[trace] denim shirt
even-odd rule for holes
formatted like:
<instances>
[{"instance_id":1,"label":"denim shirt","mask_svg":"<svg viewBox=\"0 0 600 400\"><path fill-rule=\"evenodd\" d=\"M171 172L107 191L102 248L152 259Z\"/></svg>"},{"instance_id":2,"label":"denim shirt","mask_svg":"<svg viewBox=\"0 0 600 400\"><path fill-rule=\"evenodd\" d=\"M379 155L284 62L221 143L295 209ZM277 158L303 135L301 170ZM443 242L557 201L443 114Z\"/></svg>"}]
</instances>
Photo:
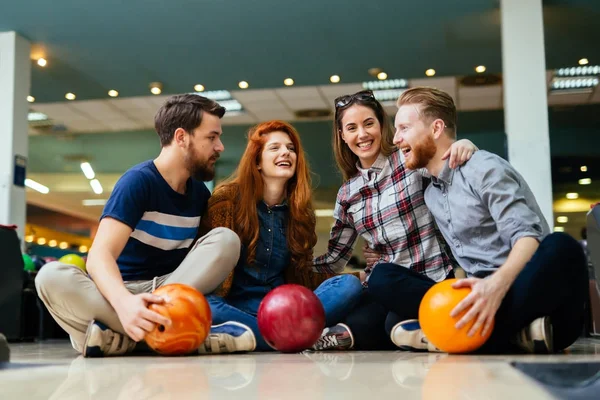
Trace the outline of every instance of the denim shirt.
<instances>
[{"instance_id":1,"label":"denim shirt","mask_svg":"<svg viewBox=\"0 0 600 400\"><path fill-rule=\"evenodd\" d=\"M240 259L235 269L231 290L227 298L228 303L248 313L256 315L261 301L268 292L284 283L284 272L290 263L290 254L287 243L286 234L288 211L288 206L285 204L269 207L261 200L257 205L259 225L259 232L254 263L250 264L246 263L247 247L243 244Z\"/></svg>"}]
</instances>

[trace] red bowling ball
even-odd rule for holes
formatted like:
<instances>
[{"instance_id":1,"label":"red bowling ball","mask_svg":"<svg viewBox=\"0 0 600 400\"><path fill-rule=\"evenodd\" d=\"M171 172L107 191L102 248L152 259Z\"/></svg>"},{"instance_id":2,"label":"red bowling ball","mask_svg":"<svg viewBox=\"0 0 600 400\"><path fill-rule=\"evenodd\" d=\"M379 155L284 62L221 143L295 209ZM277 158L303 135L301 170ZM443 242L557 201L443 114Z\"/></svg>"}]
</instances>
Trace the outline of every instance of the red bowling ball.
<instances>
[{"instance_id":1,"label":"red bowling ball","mask_svg":"<svg viewBox=\"0 0 600 400\"><path fill-rule=\"evenodd\" d=\"M288 284L277 287L266 295L259 307L257 317L259 330L267 343L276 350L283 352L298 352L311 347L319 338L325 326L325 314L323 306L317 296L310 290L302 286L294 284Z\"/></svg>"}]
</instances>

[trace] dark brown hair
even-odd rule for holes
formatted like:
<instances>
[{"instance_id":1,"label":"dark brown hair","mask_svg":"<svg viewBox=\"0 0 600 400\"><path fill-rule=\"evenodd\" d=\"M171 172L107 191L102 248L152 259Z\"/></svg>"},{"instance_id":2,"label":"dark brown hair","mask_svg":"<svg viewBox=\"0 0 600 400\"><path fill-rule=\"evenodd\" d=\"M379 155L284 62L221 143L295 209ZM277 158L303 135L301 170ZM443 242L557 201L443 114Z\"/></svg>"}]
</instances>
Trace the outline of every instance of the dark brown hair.
<instances>
[{"instance_id":1,"label":"dark brown hair","mask_svg":"<svg viewBox=\"0 0 600 400\"><path fill-rule=\"evenodd\" d=\"M190 134L201 124L204 111L220 118L224 116L225 112L225 108L209 98L194 94L182 94L170 97L158 111L155 117L155 129L159 136L162 147L168 146L172 141L174 136L174 132L180 127Z\"/></svg>"}]
</instances>

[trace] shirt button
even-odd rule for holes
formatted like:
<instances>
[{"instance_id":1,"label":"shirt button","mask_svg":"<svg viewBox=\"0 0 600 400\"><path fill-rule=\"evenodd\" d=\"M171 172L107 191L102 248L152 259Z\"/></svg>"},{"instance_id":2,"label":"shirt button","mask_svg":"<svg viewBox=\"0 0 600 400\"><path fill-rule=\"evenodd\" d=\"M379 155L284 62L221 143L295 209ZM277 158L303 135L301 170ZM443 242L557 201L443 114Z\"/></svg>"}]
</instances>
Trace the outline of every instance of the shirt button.
<instances>
[{"instance_id":1,"label":"shirt button","mask_svg":"<svg viewBox=\"0 0 600 400\"><path fill-rule=\"evenodd\" d=\"M269 248L267 248L266 251L269 252Z\"/></svg>"},{"instance_id":2,"label":"shirt button","mask_svg":"<svg viewBox=\"0 0 600 400\"><path fill-rule=\"evenodd\" d=\"M271 232L271 229L268 229L268 232Z\"/></svg>"}]
</instances>

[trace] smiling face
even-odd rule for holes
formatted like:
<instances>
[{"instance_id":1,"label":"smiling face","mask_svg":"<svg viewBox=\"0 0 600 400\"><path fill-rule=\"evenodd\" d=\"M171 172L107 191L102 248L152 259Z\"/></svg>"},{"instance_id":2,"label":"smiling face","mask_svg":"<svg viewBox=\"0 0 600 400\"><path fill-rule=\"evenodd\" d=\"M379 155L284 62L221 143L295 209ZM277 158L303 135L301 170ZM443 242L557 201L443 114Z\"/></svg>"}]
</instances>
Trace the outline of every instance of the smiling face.
<instances>
[{"instance_id":1,"label":"smiling face","mask_svg":"<svg viewBox=\"0 0 600 400\"><path fill-rule=\"evenodd\" d=\"M266 135L266 140L262 150L259 163L258 168L264 180L281 179L287 181L295 175L296 169L297 156L295 146L287 133L280 131L275 131Z\"/></svg>"},{"instance_id":2,"label":"smiling face","mask_svg":"<svg viewBox=\"0 0 600 400\"><path fill-rule=\"evenodd\" d=\"M403 105L399 108L395 118L395 126L396 132L394 138L394 143L403 153L405 160L406 167L413 170L421 168L425 168L436 153L437 147L433 137L433 130L431 123L427 123L422 117L417 106L412 104Z\"/></svg>"},{"instance_id":3,"label":"smiling face","mask_svg":"<svg viewBox=\"0 0 600 400\"><path fill-rule=\"evenodd\" d=\"M374 112L371 108L356 104L350 107L345 111L341 121L341 134L342 138L352 152L359 158L362 168L368 168L374 163L378 156L381 148L382 130L381 126Z\"/></svg>"}]
</instances>

